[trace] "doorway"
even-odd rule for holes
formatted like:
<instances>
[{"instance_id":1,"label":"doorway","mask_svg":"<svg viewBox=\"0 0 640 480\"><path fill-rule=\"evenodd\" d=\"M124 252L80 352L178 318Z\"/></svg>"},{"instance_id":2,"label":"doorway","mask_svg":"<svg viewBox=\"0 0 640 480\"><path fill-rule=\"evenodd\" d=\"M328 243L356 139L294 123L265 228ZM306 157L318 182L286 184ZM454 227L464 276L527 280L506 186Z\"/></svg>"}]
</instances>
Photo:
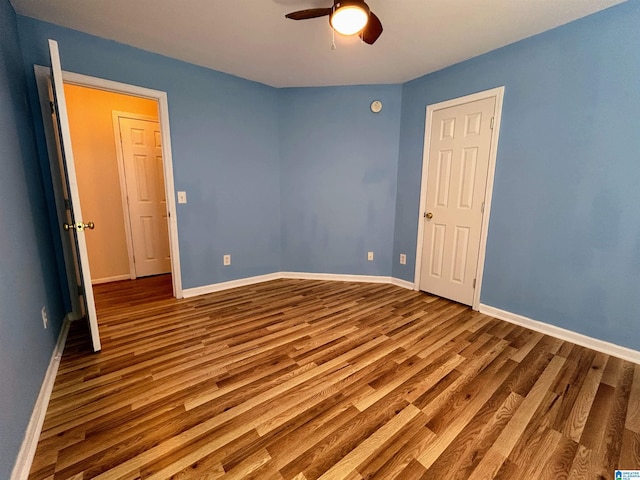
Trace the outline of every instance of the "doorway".
<instances>
[{"instance_id":1,"label":"doorway","mask_svg":"<svg viewBox=\"0 0 640 480\"><path fill-rule=\"evenodd\" d=\"M63 72L63 78L65 86L69 85L88 88L100 91L127 95L152 102L160 127L159 135L162 151L163 181L166 194L166 209L168 217L168 227L167 234L169 242L172 290L174 298L182 298L182 289L180 271L180 262L178 244L176 211L168 114L168 105L166 93L153 90L68 72ZM34 66L38 88L49 155L52 162L56 154L53 137L54 133L50 120L50 109L48 91L50 72L48 67ZM76 309L78 292L74 276L69 273L69 262L65 251L65 260L72 306L72 317L78 317ZM56 207L59 213L65 209L64 201L59 200L60 195L56 192ZM119 193L116 199L110 198L106 201L120 203ZM57 190L57 179L53 178L54 190ZM111 147L115 148L115 143L112 139ZM111 114L108 121L112 125Z\"/></svg>"},{"instance_id":2,"label":"doorway","mask_svg":"<svg viewBox=\"0 0 640 480\"><path fill-rule=\"evenodd\" d=\"M96 225L86 237L92 284L106 283L149 275L171 272L168 235L161 135L157 112L158 106L155 100L65 83L64 86L78 187L84 216ZM131 131L122 132L121 125L127 122L138 122Z\"/></svg>"},{"instance_id":3,"label":"doorway","mask_svg":"<svg viewBox=\"0 0 640 480\"><path fill-rule=\"evenodd\" d=\"M427 106L419 223L416 256L415 285L418 289L469 305L475 310L479 308L487 236L504 88L502 87Z\"/></svg>"}]
</instances>

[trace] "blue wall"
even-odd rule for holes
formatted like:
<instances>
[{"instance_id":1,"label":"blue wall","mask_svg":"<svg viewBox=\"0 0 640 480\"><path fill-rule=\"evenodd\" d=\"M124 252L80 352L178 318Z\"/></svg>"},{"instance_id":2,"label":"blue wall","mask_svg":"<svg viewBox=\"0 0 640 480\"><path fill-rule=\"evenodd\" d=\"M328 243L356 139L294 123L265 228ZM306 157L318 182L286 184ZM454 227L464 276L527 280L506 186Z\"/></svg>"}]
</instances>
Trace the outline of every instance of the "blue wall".
<instances>
[{"instance_id":1,"label":"blue wall","mask_svg":"<svg viewBox=\"0 0 640 480\"><path fill-rule=\"evenodd\" d=\"M367 86L285 89L280 92L281 167L282 270L289 271L347 274L391 275L401 100L401 86ZM376 99L382 100L384 106L382 112L373 115L369 104ZM374 251L374 261L367 261L367 251Z\"/></svg>"},{"instance_id":2,"label":"blue wall","mask_svg":"<svg viewBox=\"0 0 640 480\"><path fill-rule=\"evenodd\" d=\"M407 253L411 261L404 267L394 264L394 276L412 281L414 272L420 182L426 105L502 85L506 87L481 303L640 350L640 206L640 140L638 114L640 110L640 2L635 0L405 84L403 94L394 254Z\"/></svg>"},{"instance_id":3,"label":"blue wall","mask_svg":"<svg viewBox=\"0 0 640 480\"><path fill-rule=\"evenodd\" d=\"M184 288L196 287L283 270L380 275L391 275L401 97L401 85L280 90L32 19L18 17L26 70L30 72L34 63L48 65L47 38L59 41L63 69L168 92L176 190L187 190L188 205L178 205L179 240ZM368 105L377 97L385 103L382 114L372 115ZM221 258L226 252L232 255L232 266L223 268ZM32 102L36 101L35 86L29 75ZM376 254L374 262L366 261L366 252L372 250ZM43 167L46 167L46 149L41 145Z\"/></svg>"},{"instance_id":4,"label":"blue wall","mask_svg":"<svg viewBox=\"0 0 640 480\"><path fill-rule=\"evenodd\" d=\"M178 224L183 288L189 288L278 271L280 266L280 217L278 91L274 88L165 57L26 17L18 17L20 36L28 82L34 103L37 99L32 72L33 64L49 65L47 38L53 38L59 42L63 69L75 72L164 91L168 94L174 173L176 191L187 191L188 204L178 206ZM223 267L222 259L224 254L232 254L232 266ZM44 155L41 161L45 167L48 161Z\"/></svg>"},{"instance_id":5,"label":"blue wall","mask_svg":"<svg viewBox=\"0 0 640 480\"><path fill-rule=\"evenodd\" d=\"M29 110L15 14L7 0L0 0L0 106L0 241L0 472L0 478L9 478L25 432L58 335L64 314L54 252L50 244L51 234L36 151L31 114ZM50 324L47 330L43 328L40 310L43 306L47 308Z\"/></svg>"}]
</instances>

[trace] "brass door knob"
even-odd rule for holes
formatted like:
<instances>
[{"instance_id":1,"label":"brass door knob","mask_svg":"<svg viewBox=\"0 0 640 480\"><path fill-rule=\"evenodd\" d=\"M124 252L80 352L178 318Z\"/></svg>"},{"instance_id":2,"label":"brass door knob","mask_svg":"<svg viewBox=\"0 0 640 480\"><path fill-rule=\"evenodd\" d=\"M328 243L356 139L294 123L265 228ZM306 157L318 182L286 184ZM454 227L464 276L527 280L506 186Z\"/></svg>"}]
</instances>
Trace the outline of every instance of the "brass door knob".
<instances>
[{"instance_id":1,"label":"brass door knob","mask_svg":"<svg viewBox=\"0 0 640 480\"><path fill-rule=\"evenodd\" d=\"M433 218L433 213L431 212L427 212L429 213L425 213L425 218L429 219Z\"/></svg>"},{"instance_id":2,"label":"brass door knob","mask_svg":"<svg viewBox=\"0 0 640 480\"><path fill-rule=\"evenodd\" d=\"M94 222L89 221L91 222L85 223L87 224L79 222L75 224L71 224L65 223L63 225L64 230L67 231L71 230L82 231L85 229L89 229L94 230L95 226Z\"/></svg>"}]
</instances>

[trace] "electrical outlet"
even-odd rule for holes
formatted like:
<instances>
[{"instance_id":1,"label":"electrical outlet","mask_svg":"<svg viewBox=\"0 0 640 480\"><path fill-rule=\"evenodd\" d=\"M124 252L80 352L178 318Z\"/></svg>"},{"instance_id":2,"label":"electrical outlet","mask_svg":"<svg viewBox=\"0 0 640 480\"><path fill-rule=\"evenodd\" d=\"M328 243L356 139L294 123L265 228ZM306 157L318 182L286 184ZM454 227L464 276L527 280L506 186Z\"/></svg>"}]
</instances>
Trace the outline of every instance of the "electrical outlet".
<instances>
[{"instance_id":1,"label":"electrical outlet","mask_svg":"<svg viewBox=\"0 0 640 480\"><path fill-rule=\"evenodd\" d=\"M400 264L405 265L406 265L406 254L400 254Z\"/></svg>"},{"instance_id":2,"label":"electrical outlet","mask_svg":"<svg viewBox=\"0 0 640 480\"><path fill-rule=\"evenodd\" d=\"M367 256L368 261L373 261L374 259L374 252L370 251L369 253L368 251L368 258Z\"/></svg>"},{"instance_id":3,"label":"electrical outlet","mask_svg":"<svg viewBox=\"0 0 640 480\"><path fill-rule=\"evenodd\" d=\"M229 254L223 256L223 264L224 266L228 266L231 265L231 255Z\"/></svg>"},{"instance_id":4,"label":"electrical outlet","mask_svg":"<svg viewBox=\"0 0 640 480\"><path fill-rule=\"evenodd\" d=\"M185 204L187 203L187 199L186 192L184 191L178 191L177 193L178 199L178 203L181 204Z\"/></svg>"},{"instance_id":5,"label":"electrical outlet","mask_svg":"<svg viewBox=\"0 0 640 480\"><path fill-rule=\"evenodd\" d=\"M45 329L47 329L48 325L48 317L47 313L46 308L44 305L41 310L41 314L43 323Z\"/></svg>"}]
</instances>

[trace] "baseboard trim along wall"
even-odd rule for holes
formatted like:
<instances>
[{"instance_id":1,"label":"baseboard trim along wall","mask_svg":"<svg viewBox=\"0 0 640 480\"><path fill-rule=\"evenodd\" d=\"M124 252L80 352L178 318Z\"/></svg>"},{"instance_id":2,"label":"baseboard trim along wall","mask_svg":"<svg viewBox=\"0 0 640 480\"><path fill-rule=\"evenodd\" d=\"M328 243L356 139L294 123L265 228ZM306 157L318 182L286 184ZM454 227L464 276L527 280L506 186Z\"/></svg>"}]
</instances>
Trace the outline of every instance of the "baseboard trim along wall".
<instances>
[{"instance_id":1,"label":"baseboard trim along wall","mask_svg":"<svg viewBox=\"0 0 640 480\"><path fill-rule=\"evenodd\" d=\"M184 298L190 298L196 296L259 283L273 280L282 279L319 280L332 281L338 281L372 283L392 284L404 288L414 290L414 283L391 277L381 276L317 273L295 272L278 272L274 273L252 277L187 289L182 290Z\"/></svg>"},{"instance_id":2,"label":"baseboard trim along wall","mask_svg":"<svg viewBox=\"0 0 640 480\"><path fill-rule=\"evenodd\" d=\"M479 311L484 314L548 335L613 356L635 363L640 364L640 351L635 350L597 339L569 330L513 313L483 304L480 304Z\"/></svg>"},{"instance_id":3,"label":"baseboard trim along wall","mask_svg":"<svg viewBox=\"0 0 640 480\"><path fill-rule=\"evenodd\" d=\"M44 422L47 409L54 385L56 376L58 370L72 319L67 315L63 322L59 336L48 367L37 399L14 467L11 476L11 480L27 480L35 454L40 435Z\"/></svg>"},{"instance_id":4,"label":"baseboard trim along wall","mask_svg":"<svg viewBox=\"0 0 640 480\"><path fill-rule=\"evenodd\" d=\"M372 283L377 283L388 284L392 283L392 278L384 276L357 275L353 274L341 274L319 273L295 272L280 272L280 278L292 279L311 280L336 281L349 282Z\"/></svg>"},{"instance_id":5,"label":"baseboard trim along wall","mask_svg":"<svg viewBox=\"0 0 640 480\"><path fill-rule=\"evenodd\" d=\"M104 283L108 283L117 281L128 280L132 279L131 275L129 274L122 274L124 275L119 275L110 277L106 277L97 279L92 279L92 285L95 285Z\"/></svg>"},{"instance_id":6,"label":"baseboard trim along wall","mask_svg":"<svg viewBox=\"0 0 640 480\"><path fill-rule=\"evenodd\" d=\"M418 289L414 283L393 277L390 277L391 281L390 283L397 286L407 289L412 290L418 290Z\"/></svg>"},{"instance_id":7,"label":"baseboard trim along wall","mask_svg":"<svg viewBox=\"0 0 640 480\"><path fill-rule=\"evenodd\" d=\"M279 273L270 273L272 274L267 274L219 283L192 288L183 289L183 298L189 298L197 296L226 290L239 287L246 286L282 278Z\"/></svg>"}]
</instances>

